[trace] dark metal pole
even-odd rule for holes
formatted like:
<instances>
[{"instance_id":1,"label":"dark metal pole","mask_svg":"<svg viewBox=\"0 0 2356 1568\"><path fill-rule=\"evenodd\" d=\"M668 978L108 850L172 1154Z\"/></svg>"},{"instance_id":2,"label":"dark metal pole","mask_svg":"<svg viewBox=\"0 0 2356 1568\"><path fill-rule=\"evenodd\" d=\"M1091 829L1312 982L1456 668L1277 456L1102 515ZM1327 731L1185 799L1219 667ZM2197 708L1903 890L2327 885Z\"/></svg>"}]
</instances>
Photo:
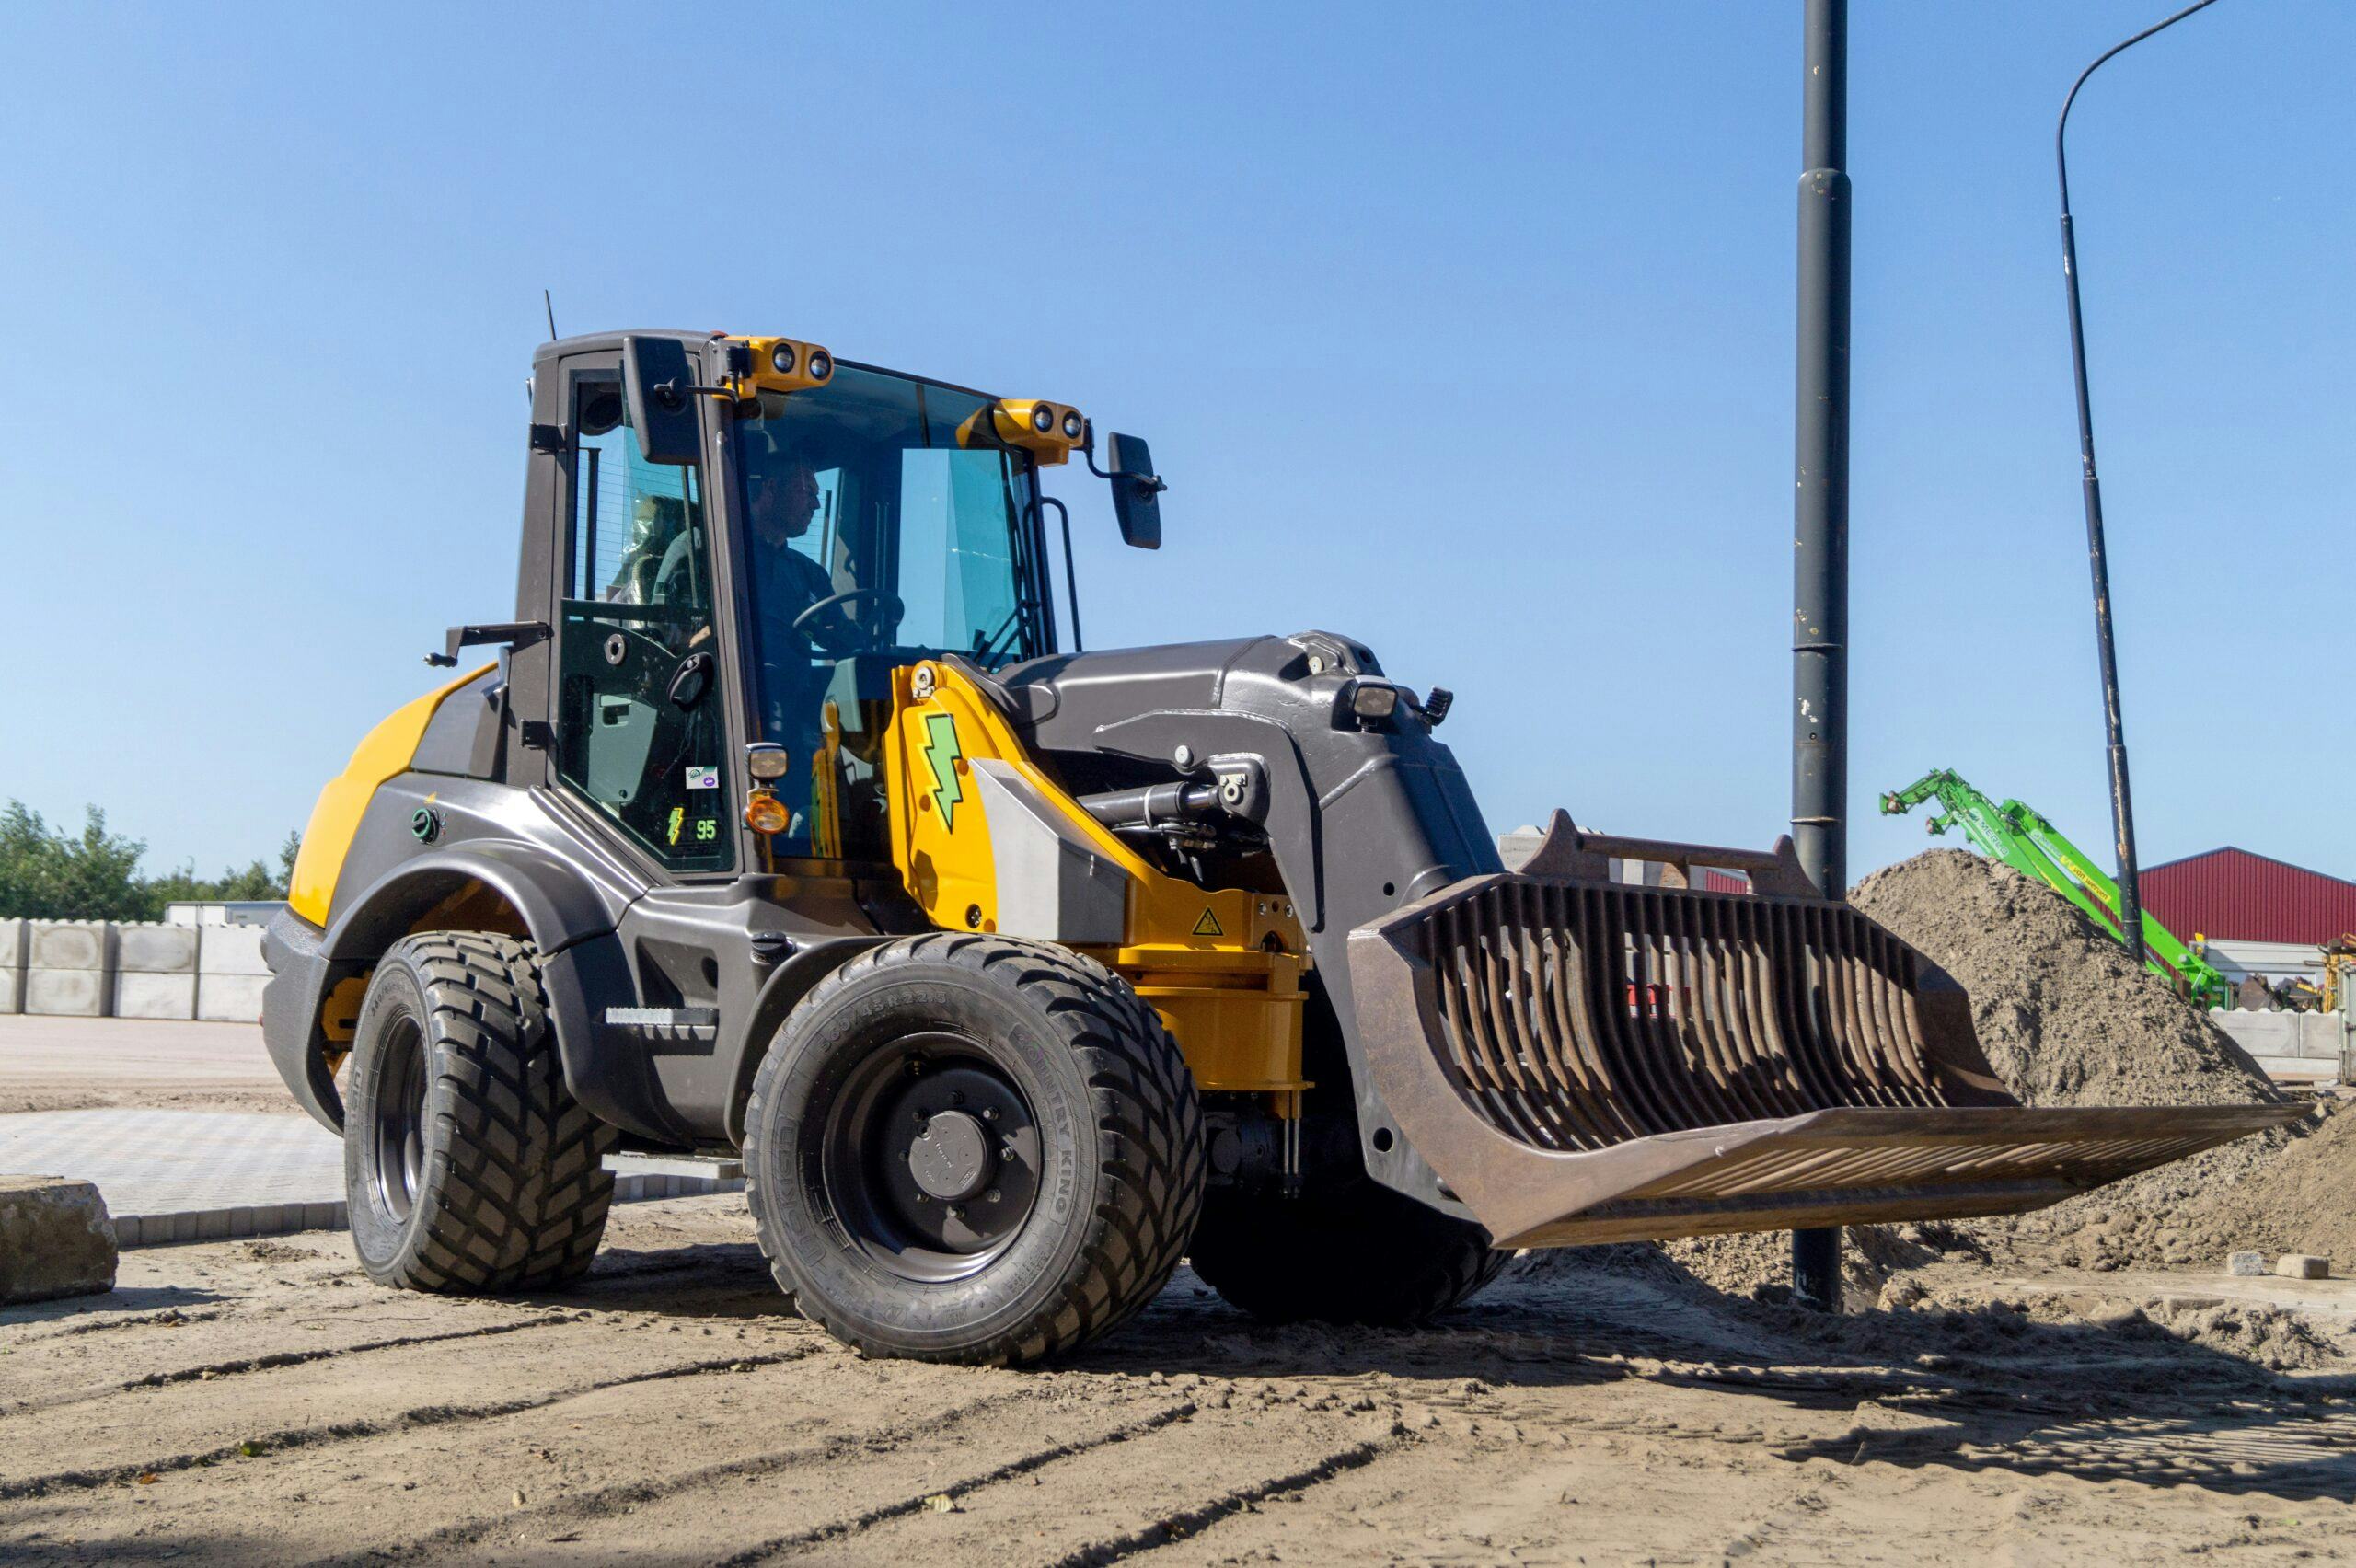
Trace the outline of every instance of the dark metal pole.
<instances>
[{"instance_id":1,"label":"dark metal pole","mask_svg":"<svg viewBox=\"0 0 2356 1568\"><path fill-rule=\"evenodd\" d=\"M1842 899L1846 883L1848 477L1851 210L1845 155L1846 0L1806 0L1803 171L1799 183L1796 406L1796 523L1792 825L1800 862L1823 896ZM1803 1303L1840 1310L1840 1230L1824 1228L1793 1232L1793 1286Z\"/></svg>"},{"instance_id":2,"label":"dark metal pole","mask_svg":"<svg viewBox=\"0 0 2356 1568\"><path fill-rule=\"evenodd\" d=\"M2079 280L2067 184L2066 130L2070 110L2078 93L2096 69L2126 49L2214 2L2198 1L2107 51L2081 73L2065 98L2057 125L2056 143L2063 259L2078 423L2081 440L2084 502L2105 716L2121 933L2132 959L2140 965L2146 956L2134 836L2131 785L2116 663L2101 493L2096 456L2082 323Z\"/></svg>"}]
</instances>

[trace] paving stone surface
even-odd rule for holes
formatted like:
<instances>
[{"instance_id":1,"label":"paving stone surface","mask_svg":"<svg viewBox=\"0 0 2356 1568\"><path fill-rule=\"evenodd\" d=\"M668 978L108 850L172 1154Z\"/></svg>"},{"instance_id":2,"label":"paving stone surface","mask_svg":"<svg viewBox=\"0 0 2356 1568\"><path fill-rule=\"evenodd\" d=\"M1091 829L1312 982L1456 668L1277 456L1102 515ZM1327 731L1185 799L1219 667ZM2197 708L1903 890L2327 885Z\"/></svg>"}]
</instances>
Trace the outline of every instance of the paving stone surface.
<instances>
[{"instance_id":1,"label":"paving stone surface","mask_svg":"<svg viewBox=\"0 0 2356 1568\"><path fill-rule=\"evenodd\" d=\"M344 1196L341 1142L335 1135L307 1117L262 1113L108 1108L0 1115L0 1174L60 1175L96 1182L115 1216L133 1216L268 1204L336 1202Z\"/></svg>"}]
</instances>

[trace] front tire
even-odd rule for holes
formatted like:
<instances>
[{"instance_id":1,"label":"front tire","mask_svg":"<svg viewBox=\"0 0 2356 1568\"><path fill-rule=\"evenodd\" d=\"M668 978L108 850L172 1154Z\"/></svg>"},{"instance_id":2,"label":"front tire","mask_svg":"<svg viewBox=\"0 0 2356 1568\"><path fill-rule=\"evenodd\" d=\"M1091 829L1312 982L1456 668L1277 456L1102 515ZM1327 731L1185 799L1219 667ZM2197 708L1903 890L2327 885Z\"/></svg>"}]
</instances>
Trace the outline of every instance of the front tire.
<instances>
[{"instance_id":1,"label":"front tire","mask_svg":"<svg viewBox=\"0 0 2356 1568\"><path fill-rule=\"evenodd\" d=\"M614 1185L602 1163L618 1133L577 1104L565 1086L534 949L514 938L489 933L432 932L404 938L385 953L370 982L356 1027L346 1084L345 1160L351 1228L359 1259L371 1278L385 1286L444 1293L489 1293L541 1288L576 1277L588 1268L602 1236Z\"/></svg>"},{"instance_id":2,"label":"front tire","mask_svg":"<svg viewBox=\"0 0 2356 1568\"><path fill-rule=\"evenodd\" d=\"M1057 946L995 937L936 934L883 944L861 954L817 986L794 1011L757 1070L746 1113L745 1159L758 1238L777 1279L806 1316L867 1354L976 1364L1024 1364L1068 1352L1110 1331L1158 1294L1185 1250L1200 1205L1206 1161L1198 1101L1189 1068L1158 1018L1126 983L1096 963Z\"/></svg>"}]
</instances>

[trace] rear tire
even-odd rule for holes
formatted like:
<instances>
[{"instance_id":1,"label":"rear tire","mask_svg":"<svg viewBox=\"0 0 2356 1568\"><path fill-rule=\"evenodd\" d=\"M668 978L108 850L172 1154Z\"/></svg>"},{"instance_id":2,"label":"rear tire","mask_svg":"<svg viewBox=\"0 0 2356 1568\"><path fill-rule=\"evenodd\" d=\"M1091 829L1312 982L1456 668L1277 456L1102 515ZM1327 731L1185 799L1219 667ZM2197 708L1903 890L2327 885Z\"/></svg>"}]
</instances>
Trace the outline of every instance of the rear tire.
<instances>
[{"instance_id":1,"label":"rear tire","mask_svg":"<svg viewBox=\"0 0 2356 1568\"><path fill-rule=\"evenodd\" d=\"M488 1293L540 1288L577 1277L588 1268L601 1239L614 1186L602 1163L618 1133L577 1104L564 1083L534 949L514 938L487 933L433 932L407 937L387 951L375 971L358 1020L346 1082L345 1162L352 1235L363 1267L380 1285L442 1293Z\"/></svg>"},{"instance_id":2,"label":"rear tire","mask_svg":"<svg viewBox=\"0 0 2356 1568\"><path fill-rule=\"evenodd\" d=\"M777 1279L806 1315L839 1339L872 1355L977 1364L1024 1364L1068 1352L1110 1331L1160 1293L1185 1249L1199 1209L1205 1172L1204 1137L1193 1076L1159 1019L1124 981L1090 959L1047 943L940 933L871 948L818 985L796 1008L757 1070L746 1112L745 1157L758 1238Z\"/></svg>"},{"instance_id":3,"label":"rear tire","mask_svg":"<svg viewBox=\"0 0 2356 1568\"><path fill-rule=\"evenodd\" d=\"M1490 1247L1488 1232L1361 1178L1345 1189L1295 1199L1223 1191L1208 1198L1188 1262L1198 1276L1228 1302L1263 1320L1280 1322L1311 1320L1394 1327L1412 1326L1463 1303L1497 1276L1513 1254Z\"/></svg>"}]
</instances>

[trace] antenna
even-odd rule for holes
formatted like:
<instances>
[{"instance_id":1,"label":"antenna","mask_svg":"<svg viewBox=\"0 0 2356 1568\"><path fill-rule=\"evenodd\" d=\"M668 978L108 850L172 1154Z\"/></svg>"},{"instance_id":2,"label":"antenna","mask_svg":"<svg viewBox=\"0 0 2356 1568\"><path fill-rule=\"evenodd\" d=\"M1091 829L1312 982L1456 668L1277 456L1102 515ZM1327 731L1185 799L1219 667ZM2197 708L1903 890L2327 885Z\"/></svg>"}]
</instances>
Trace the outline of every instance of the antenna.
<instances>
[{"instance_id":1,"label":"antenna","mask_svg":"<svg viewBox=\"0 0 2356 1568\"><path fill-rule=\"evenodd\" d=\"M544 287L543 294L551 341L558 340L558 335L553 315L552 300L549 290Z\"/></svg>"}]
</instances>

